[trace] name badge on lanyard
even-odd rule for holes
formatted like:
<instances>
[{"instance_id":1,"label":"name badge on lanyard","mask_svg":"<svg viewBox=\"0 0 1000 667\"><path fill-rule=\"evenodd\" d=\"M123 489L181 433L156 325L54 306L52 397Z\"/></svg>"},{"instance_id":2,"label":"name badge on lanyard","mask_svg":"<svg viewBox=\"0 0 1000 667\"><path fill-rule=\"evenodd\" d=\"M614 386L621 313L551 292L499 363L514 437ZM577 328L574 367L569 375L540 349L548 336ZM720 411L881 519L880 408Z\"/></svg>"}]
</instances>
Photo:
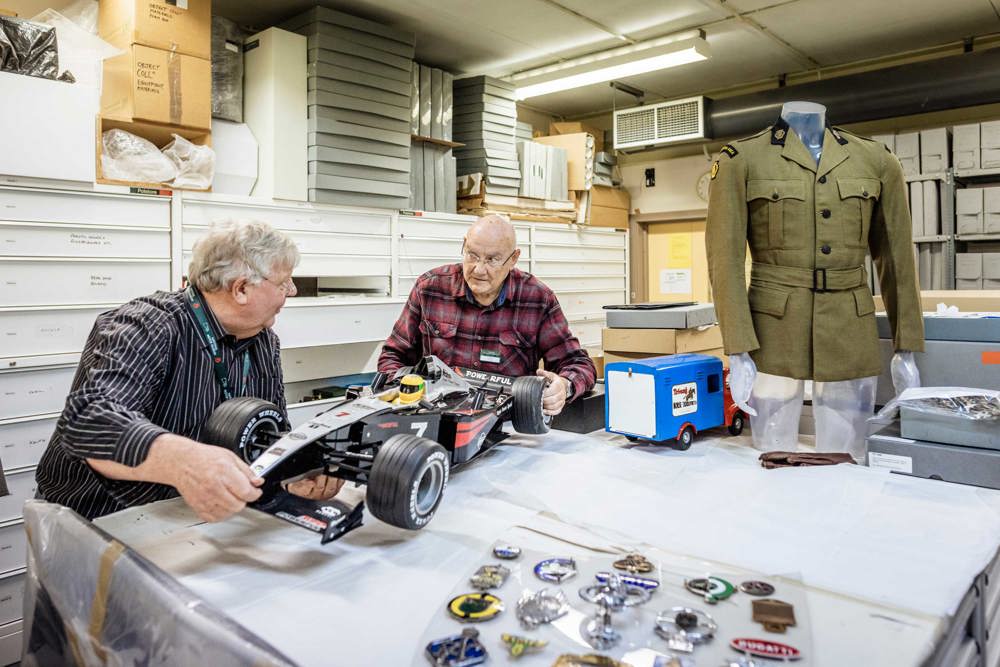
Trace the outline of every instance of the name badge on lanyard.
<instances>
[{"instance_id":1,"label":"name badge on lanyard","mask_svg":"<svg viewBox=\"0 0 1000 667\"><path fill-rule=\"evenodd\" d=\"M234 395L229 385L228 372L228 366L223 359L221 352L205 313L205 304L193 286L189 286L186 291L189 307L199 326L198 330L201 337L208 347L215 375L225 400L233 399ZM242 356L242 373L240 394L245 393L250 367L249 353L245 350Z\"/></svg>"},{"instance_id":2,"label":"name badge on lanyard","mask_svg":"<svg viewBox=\"0 0 1000 667\"><path fill-rule=\"evenodd\" d=\"M500 351L493 350L482 349L479 358L481 362L498 364L502 361L499 352Z\"/></svg>"}]
</instances>

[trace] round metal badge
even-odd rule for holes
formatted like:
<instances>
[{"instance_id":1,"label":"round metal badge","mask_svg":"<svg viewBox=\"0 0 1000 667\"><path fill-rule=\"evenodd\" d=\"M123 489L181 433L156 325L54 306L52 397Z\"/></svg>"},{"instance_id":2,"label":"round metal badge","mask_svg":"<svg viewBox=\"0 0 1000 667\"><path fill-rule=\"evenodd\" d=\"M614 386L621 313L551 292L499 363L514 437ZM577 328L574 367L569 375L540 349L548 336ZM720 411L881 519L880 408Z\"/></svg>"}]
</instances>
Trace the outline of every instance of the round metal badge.
<instances>
[{"instance_id":1,"label":"round metal badge","mask_svg":"<svg viewBox=\"0 0 1000 667\"><path fill-rule=\"evenodd\" d=\"M518 558L521 554L521 548L507 544L495 546L493 550L494 557L505 560L512 560Z\"/></svg>"},{"instance_id":2,"label":"round metal badge","mask_svg":"<svg viewBox=\"0 0 1000 667\"><path fill-rule=\"evenodd\" d=\"M561 583L571 578L577 574L576 565L574 559L564 558L550 558L537 563L534 567L534 572L538 578L544 581L556 583Z\"/></svg>"},{"instance_id":3,"label":"round metal badge","mask_svg":"<svg viewBox=\"0 0 1000 667\"><path fill-rule=\"evenodd\" d=\"M625 571L631 574L646 573L651 572L654 568L653 564L640 554L634 553L614 562L613 566L617 569Z\"/></svg>"},{"instance_id":4,"label":"round metal badge","mask_svg":"<svg viewBox=\"0 0 1000 667\"><path fill-rule=\"evenodd\" d=\"M470 622L479 622L491 620L500 614L504 609L504 603L497 597L488 593L467 593L455 597L448 604L448 610L450 614L461 621Z\"/></svg>"},{"instance_id":5,"label":"round metal badge","mask_svg":"<svg viewBox=\"0 0 1000 667\"><path fill-rule=\"evenodd\" d=\"M749 595L764 597L772 595L775 591L774 586L766 582L755 580L741 582L739 590Z\"/></svg>"},{"instance_id":6,"label":"round metal badge","mask_svg":"<svg viewBox=\"0 0 1000 667\"><path fill-rule=\"evenodd\" d=\"M685 587L691 592L701 597L709 604L714 604L721 600L729 598L732 594L736 592L736 588L729 582L718 577L710 576L703 578L698 578L685 581Z\"/></svg>"}]
</instances>

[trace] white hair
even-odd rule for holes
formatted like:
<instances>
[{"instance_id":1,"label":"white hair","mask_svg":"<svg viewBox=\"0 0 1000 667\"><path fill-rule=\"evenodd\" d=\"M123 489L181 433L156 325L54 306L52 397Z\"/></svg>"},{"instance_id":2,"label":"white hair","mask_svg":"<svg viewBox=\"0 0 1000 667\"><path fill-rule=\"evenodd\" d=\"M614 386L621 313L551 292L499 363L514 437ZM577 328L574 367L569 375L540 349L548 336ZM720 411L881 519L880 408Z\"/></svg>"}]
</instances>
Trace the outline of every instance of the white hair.
<instances>
[{"instance_id":1,"label":"white hair","mask_svg":"<svg viewBox=\"0 0 1000 667\"><path fill-rule=\"evenodd\" d=\"M259 283L277 268L293 269L299 260L299 250L288 236L262 221L238 220L228 220L213 224L206 235L197 241L193 248L193 255L188 272L189 281L203 292L212 292L229 288L236 279L243 278L254 284Z\"/></svg>"}]
</instances>

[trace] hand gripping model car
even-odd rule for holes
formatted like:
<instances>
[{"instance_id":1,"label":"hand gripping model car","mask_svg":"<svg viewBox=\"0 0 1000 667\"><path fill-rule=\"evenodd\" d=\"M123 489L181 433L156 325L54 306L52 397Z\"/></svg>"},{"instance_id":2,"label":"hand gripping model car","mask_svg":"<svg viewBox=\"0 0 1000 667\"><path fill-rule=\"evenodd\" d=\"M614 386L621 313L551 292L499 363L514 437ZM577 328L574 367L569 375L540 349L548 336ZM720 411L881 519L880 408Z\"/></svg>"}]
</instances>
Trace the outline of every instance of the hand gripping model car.
<instances>
[{"instance_id":1,"label":"hand gripping model car","mask_svg":"<svg viewBox=\"0 0 1000 667\"><path fill-rule=\"evenodd\" d=\"M412 368L402 368L393 377L379 372L370 386L349 391L346 400L288 432L283 414L273 403L246 396L225 401L213 412L202 434L202 441L231 449L250 465L252 471L265 479L262 496L251 507L320 533L324 544L361 525L364 502L352 506L339 500L313 501L288 493L283 483L319 472L353 482L368 484L364 497L371 513L384 522L406 529L420 529L430 521L440 503L451 466L464 463L507 437L501 427L508 419L518 433L538 434L548 432L550 419L542 410L542 396L546 382L543 377L529 376L515 378L471 370L450 368L435 356L426 356Z\"/></svg>"}]
</instances>

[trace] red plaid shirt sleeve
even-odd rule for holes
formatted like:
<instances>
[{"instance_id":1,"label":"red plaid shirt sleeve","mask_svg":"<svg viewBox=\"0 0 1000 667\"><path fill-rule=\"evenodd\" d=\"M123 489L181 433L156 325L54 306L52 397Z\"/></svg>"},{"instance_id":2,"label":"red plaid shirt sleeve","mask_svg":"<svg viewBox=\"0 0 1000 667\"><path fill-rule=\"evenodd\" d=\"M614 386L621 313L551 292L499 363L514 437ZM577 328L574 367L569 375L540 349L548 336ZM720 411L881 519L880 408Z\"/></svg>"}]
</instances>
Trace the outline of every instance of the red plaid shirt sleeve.
<instances>
[{"instance_id":1,"label":"red plaid shirt sleeve","mask_svg":"<svg viewBox=\"0 0 1000 667\"><path fill-rule=\"evenodd\" d=\"M533 375L542 359L546 368L570 380L576 397L590 390L596 381L596 368L572 333L556 297L549 288L529 274L513 268L507 280L505 301L485 307L468 300L460 264L435 268L418 279L402 312L384 346L378 364L380 371L394 372L401 367L415 364L422 355L434 354L450 365L495 372L511 376Z\"/></svg>"}]
</instances>

